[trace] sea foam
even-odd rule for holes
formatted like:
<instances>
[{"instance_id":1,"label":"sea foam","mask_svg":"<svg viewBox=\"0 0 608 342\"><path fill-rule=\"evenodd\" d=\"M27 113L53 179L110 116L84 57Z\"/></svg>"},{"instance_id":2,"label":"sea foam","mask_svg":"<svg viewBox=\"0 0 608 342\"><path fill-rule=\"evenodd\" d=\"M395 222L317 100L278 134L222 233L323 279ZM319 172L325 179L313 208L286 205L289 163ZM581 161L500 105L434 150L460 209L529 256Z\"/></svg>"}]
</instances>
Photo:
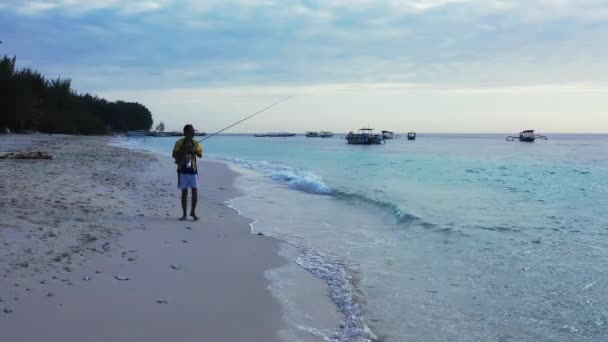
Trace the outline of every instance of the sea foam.
<instances>
[{"instance_id":1,"label":"sea foam","mask_svg":"<svg viewBox=\"0 0 608 342\"><path fill-rule=\"evenodd\" d=\"M260 173L273 180L286 185L291 189L319 195L330 195L340 200L365 203L382 210L389 210L400 224L417 224L429 228L435 225L425 221L401 208L398 204L382 199L376 199L364 194L352 192L345 190L332 188L324 182L323 178L309 171L282 165L270 163L266 161L258 161L229 157L220 157L214 156L215 159L231 162L243 167Z\"/></svg>"},{"instance_id":2,"label":"sea foam","mask_svg":"<svg viewBox=\"0 0 608 342\"><path fill-rule=\"evenodd\" d=\"M237 164L242 167L259 172L273 180L286 184L289 188L309 193L321 195L329 195L332 191L330 187L323 181L321 177L311 172L296 168L270 163L266 161L255 161L229 157L213 157L216 159L232 162Z\"/></svg>"},{"instance_id":3,"label":"sea foam","mask_svg":"<svg viewBox=\"0 0 608 342\"><path fill-rule=\"evenodd\" d=\"M354 341L359 342L368 342L376 340L376 337L364 322L360 307L355 298L355 293L354 288L350 281L346 269L337 263L329 261L328 257L318 252L311 249L301 249L302 255L296 259L296 263L317 277L327 282L331 290L331 295L332 299L340 311L344 314L345 320L336 336L332 336L330 340L340 342Z\"/></svg>"}]
</instances>

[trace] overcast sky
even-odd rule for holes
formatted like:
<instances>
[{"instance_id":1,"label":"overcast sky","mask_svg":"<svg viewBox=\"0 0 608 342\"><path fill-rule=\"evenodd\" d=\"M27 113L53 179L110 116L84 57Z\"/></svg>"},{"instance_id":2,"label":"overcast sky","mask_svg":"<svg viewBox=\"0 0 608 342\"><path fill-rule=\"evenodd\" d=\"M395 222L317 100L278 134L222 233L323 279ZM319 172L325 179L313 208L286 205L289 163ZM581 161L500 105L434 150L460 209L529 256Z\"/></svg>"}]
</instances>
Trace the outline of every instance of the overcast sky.
<instances>
[{"instance_id":1,"label":"overcast sky","mask_svg":"<svg viewBox=\"0 0 608 342\"><path fill-rule=\"evenodd\" d=\"M97 93L107 98L140 101L152 111L156 122L164 121L170 129L181 128L187 121L206 131L216 130L285 96L296 97L238 128L234 132L329 130L344 132L369 125L379 129L427 132L514 132L528 128L546 132L608 132L608 1L604 0L183 0L179 1L159 0L0 0L0 53L16 55L20 66L34 67L50 77L69 76L76 91Z\"/></svg>"}]
</instances>

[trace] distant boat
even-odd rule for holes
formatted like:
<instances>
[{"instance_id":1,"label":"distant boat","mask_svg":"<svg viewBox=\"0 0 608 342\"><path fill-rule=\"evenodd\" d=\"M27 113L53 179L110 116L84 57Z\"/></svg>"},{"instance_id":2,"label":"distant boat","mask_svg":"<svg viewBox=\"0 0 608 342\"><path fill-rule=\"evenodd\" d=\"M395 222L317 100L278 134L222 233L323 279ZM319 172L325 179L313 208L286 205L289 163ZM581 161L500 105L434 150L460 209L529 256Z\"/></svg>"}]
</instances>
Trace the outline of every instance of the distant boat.
<instances>
[{"instance_id":1,"label":"distant boat","mask_svg":"<svg viewBox=\"0 0 608 342\"><path fill-rule=\"evenodd\" d=\"M317 132L309 131L307 132L306 133L306 137L315 137L326 138L333 137L333 132L325 131Z\"/></svg>"},{"instance_id":2,"label":"distant boat","mask_svg":"<svg viewBox=\"0 0 608 342\"><path fill-rule=\"evenodd\" d=\"M383 139L393 139L394 137L394 133L392 131L388 131L384 130L383 129L382 134Z\"/></svg>"},{"instance_id":3,"label":"distant boat","mask_svg":"<svg viewBox=\"0 0 608 342\"><path fill-rule=\"evenodd\" d=\"M415 140L416 138L416 133L414 132L409 132L407 135L408 140Z\"/></svg>"},{"instance_id":4,"label":"distant boat","mask_svg":"<svg viewBox=\"0 0 608 342\"><path fill-rule=\"evenodd\" d=\"M271 133L255 134L254 133L254 137L292 137L297 135L295 133L279 132L269 132Z\"/></svg>"},{"instance_id":5,"label":"distant boat","mask_svg":"<svg viewBox=\"0 0 608 342\"><path fill-rule=\"evenodd\" d=\"M538 134L537 133L536 135L534 130L526 130L519 133L519 136L509 136L505 139L508 141L514 141L517 139L522 142L533 142L537 139L548 140L546 136Z\"/></svg>"},{"instance_id":6,"label":"distant boat","mask_svg":"<svg viewBox=\"0 0 608 342\"><path fill-rule=\"evenodd\" d=\"M149 131L151 132L147 132L146 136L157 137L166 137L175 136L175 134L179 134L177 135L182 137L183 133L175 132L167 132L153 131Z\"/></svg>"},{"instance_id":7,"label":"distant boat","mask_svg":"<svg viewBox=\"0 0 608 342\"><path fill-rule=\"evenodd\" d=\"M184 135L182 132L165 132L153 131L152 131L145 132L144 136L157 137L180 137ZM195 136L205 136L208 135L204 132L195 132ZM127 135L132 136L140 136L138 132L134 135L130 135L128 132Z\"/></svg>"},{"instance_id":8,"label":"distant boat","mask_svg":"<svg viewBox=\"0 0 608 342\"><path fill-rule=\"evenodd\" d=\"M346 135L345 140L346 138L348 144L370 145L377 144L383 144L384 140L381 134L377 134L373 133L373 128L362 128L356 133L350 132Z\"/></svg>"},{"instance_id":9,"label":"distant boat","mask_svg":"<svg viewBox=\"0 0 608 342\"><path fill-rule=\"evenodd\" d=\"M130 137L142 137L147 135L148 131L144 130L138 130L134 131L127 131L127 136Z\"/></svg>"}]
</instances>

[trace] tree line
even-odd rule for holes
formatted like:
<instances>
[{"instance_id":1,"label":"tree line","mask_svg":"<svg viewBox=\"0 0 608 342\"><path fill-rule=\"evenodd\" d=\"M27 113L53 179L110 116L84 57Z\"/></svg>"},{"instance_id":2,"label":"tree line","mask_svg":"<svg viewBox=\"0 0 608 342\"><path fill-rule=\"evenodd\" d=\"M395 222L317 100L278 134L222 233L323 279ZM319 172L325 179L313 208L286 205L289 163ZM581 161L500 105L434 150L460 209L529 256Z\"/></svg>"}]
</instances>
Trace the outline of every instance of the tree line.
<instances>
[{"instance_id":1,"label":"tree line","mask_svg":"<svg viewBox=\"0 0 608 342\"><path fill-rule=\"evenodd\" d=\"M107 134L132 130L150 130L153 122L151 113L144 105L134 102L127 102L121 101L111 102L90 94L81 94L71 88L71 80L67 78L47 79L40 73L29 68L16 69L16 57L11 58L5 55L0 61L0 130L7 128L13 131L36 131L50 133L81 134Z\"/></svg>"}]
</instances>

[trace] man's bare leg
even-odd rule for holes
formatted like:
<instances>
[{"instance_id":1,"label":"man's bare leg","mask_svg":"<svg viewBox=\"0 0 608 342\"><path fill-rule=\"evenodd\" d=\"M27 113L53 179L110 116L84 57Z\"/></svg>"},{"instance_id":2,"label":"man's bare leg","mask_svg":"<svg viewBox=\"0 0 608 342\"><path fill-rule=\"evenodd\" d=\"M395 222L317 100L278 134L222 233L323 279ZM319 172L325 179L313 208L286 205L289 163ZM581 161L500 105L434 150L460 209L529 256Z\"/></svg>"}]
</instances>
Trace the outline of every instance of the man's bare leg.
<instances>
[{"instance_id":1,"label":"man's bare leg","mask_svg":"<svg viewBox=\"0 0 608 342\"><path fill-rule=\"evenodd\" d=\"M192 193L192 204L190 216L196 221L199 219L196 215L195 211L196 211L197 202L198 198L198 193L197 188L193 188L191 189Z\"/></svg>"},{"instance_id":2,"label":"man's bare leg","mask_svg":"<svg viewBox=\"0 0 608 342\"><path fill-rule=\"evenodd\" d=\"M188 220L187 219L187 200L188 190L186 189L182 189L181 203L182 203L183 216L179 219L182 221Z\"/></svg>"}]
</instances>

